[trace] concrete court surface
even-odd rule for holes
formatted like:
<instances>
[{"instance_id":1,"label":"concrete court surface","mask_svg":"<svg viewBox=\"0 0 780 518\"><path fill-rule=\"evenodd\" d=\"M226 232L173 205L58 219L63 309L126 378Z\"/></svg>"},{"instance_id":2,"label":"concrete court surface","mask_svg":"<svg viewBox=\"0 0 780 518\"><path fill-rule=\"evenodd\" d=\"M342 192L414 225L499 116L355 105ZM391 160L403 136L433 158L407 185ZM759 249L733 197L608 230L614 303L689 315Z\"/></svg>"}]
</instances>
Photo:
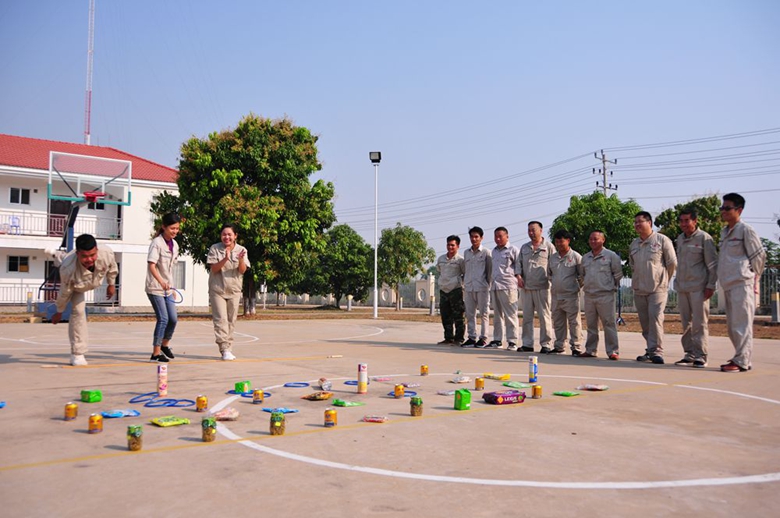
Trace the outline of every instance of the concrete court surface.
<instances>
[{"instance_id":1,"label":"concrete court surface","mask_svg":"<svg viewBox=\"0 0 780 518\"><path fill-rule=\"evenodd\" d=\"M506 406L486 405L474 390L471 411L454 411L452 398L435 392L475 386L448 383L458 370L473 378L480 373L510 373L514 381L527 381L528 353L432 345L442 338L437 324L368 320L239 321L235 362L219 362L210 321L181 321L172 344L178 357L169 364L169 397L194 399L197 394L207 394L211 408L234 407L242 413L238 421L221 424L216 442L201 443L200 415L191 408L148 408L128 401L135 396L156 390L156 365L148 363L152 322L90 322L91 347L88 367L69 367L66 325L8 324L0 326L0 400L8 403L0 412L0 499L3 517L52 516L182 516L195 514L249 516L529 516L776 516L780 498L780 341L756 340L753 372L727 375L717 369L733 352L728 338L711 338L709 368L701 370L671 365L682 356L678 336L666 336L667 365L655 366L633 361L645 349L640 334L620 333L621 361L599 359L539 355L539 378L544 398ZM299 399L317 388L283 388L286 382L313 382L323 376L333 380L335 397L367 403L364 407L338 408L338 427L324 428L323 413L330 403ZM282 406L301 410L288 416L285 436L270 436L268 415L248 399L225 394L243 379L272 393L264 406ZM165 429L145 423L142 452L127 452L126 427L167 415L191 418L193 424ZM424 416L409 417L409 401L387 397L395 382L422 383L416 390L424 401ZM88 414L127 407L141 411L141 417L105 420L102 434L87 434ZM101 389L102 403L79 403L79 418L68 422L62 419L64 403L79 398L81 389ZM373 381L364 396L343 381L356 379L357 363L367 362L370 376L391 377L391 381ZM570 398L553 396L554 391L575 389L581 383L604 383L611 388ZM387 415L390 421L382 424L360 422L365 414ZM486 389L498 390L502 383L486 379ZM430 376L419 376L420 364L428 364Z\"/></svg>"}]
</instances>

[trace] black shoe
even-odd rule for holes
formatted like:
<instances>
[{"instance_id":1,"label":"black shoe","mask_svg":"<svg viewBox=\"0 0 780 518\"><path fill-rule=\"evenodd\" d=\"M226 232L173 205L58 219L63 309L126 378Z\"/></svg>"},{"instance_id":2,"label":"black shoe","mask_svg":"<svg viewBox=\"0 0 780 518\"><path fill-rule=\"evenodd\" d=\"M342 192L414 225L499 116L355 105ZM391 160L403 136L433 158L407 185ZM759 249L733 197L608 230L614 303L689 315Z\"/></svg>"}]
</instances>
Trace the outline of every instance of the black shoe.
<instances>
[{"instance_id":1,"label":"black shoe","mask_svg":"<svg viewBox=\"0 0 780 518\"><path fill-rule=\"evenodd\" d=\"M456 337L456 339L452 341L451 345L456 345L461 346L463 343L463 339L457 339Z\"/></svg>"},{"instance_id":2,"label":"black shoe","mask_svg":"<svg viewBox=\"0 0 780 518\"><path fill-rule=\"evenodd\" d=\"M584 352L582 351L573 350L571 354L574 357L578 357L582 356L583 353L584 355Z\"/></svg>"},{"instance_id":3,"label":"black shoe","mask_svg":"<svg viewBox=\"0 0 780 518\"><path fill-rule=\"evenodd\" d=\"M461 345L462 347L475 346L477 342L473 339L469 338L469 339L462 343Z\"/></svg>"},{"instance_id":4,"label":"black shoe","mask_svg":"<svg viewBox=\"0 0 780 518\"><path fill-rule=\"evenodd\" d=\"M694 362L694 360L686 357L676 362L675 361L675 365L684 366L692 366Z\"/></svg>"},{"instance_id":5,"label":"black shoe","mask_svg":"<svg viewBox=\"0 0 780 518\"><path fill-rule=\"evenodd\" d=\"M480 338L474 345L475 348L482 348L486 347L487 344L484 338Z\"/></svg>"},{"instance_id":6,"label":"black shoe","mask_svg":"<svg viewBox=\"0 0 780 518\"><path fill-rule=\"evenodd\" d=\"M552 351L552 349L548 347L542 347L539 352L541 354L550 354Z\"/></svg>"},{"instance_id":7,"label":"black shoe","mask_svg":"<svg viewBox=\"0 0 780 518\"><path fill-rule=\"evenodd\" d=\"M486 348L499 348L502 346L502 342L499 340L494 340L483 346Z\"/></svg>"},{"instance_id":8,"label":"black shoe","mask_svg":"<svg viewBox=\"0 0 780 518\"><path fill-rule=\"evenodd\" d=\"M169 359L163 354L158 354L160 355L151 355L150 359L149 361L153 363L168 363Z\"/></svg>"},{"instance_id":9,"label":"black shoe","mask_svg":"<svg viewBox=\"0 0 780 518\"><path fill-rule=\"evenodd\" d=\"M161 350L164 355L170 359L174 359L175 357L173 351L167 346L161 346Z\"/></svg>"},{"instance_id":10,"label":"black shoe","mask_svg":"<svg viewBox=\"0 0 780 518\"><path fill-rule=\"evenodd\" d=\"M557 349L553 349L547 354L564 354L565 352L565 350L563 349L559 350Z\"/></svg>"},{"instance_id":11,"label":"black shoe","mask_svg":"<svg viewBox=\"0 0 780 518\"><path fill-rule=\"evenodd\" d=\"M534 347L532 346L521 346L519 350L521 352L534 352Z\"/></svg>"},{"instance_id":12,"label":"black shoe","mask_svg":"<svg viewBox=\"0 0 780 518\"><path fill-rule=\"evenodd\" d=\"M643 354L645 355L641 355L636 358L636 361L643 362L648 362L652 361L650 356L647 354Z\"/></svg>"},{"instance_id":13,"label":"black shoe","mask_svg":"<svg viewBox=\"0 0 780 518\"><path fill-rule=\"evenodd\" d=\"M695 368L703 368L707 367L707 363L706 360L701 359L697 359L693 361L693 365L691 365Z\"/></svg>"},{"instance_id":14,"label":"black shoe","mask_svg":"<svg viewBox=\"0 0 780 518\"><path fill-rule=\"evenodd\" d=\"M658 355L656 355L651 357L651 360L653 364L664 364L665 362L663 357Z\"/></svg>"},{"instance_id":15,"label":"black shoe","mask_svg":"<svg viewBox=\"0 0 780 518\"><path fill-rule=\"evenodd\" d=\"M451 339L445 339L437 343L437 345L451 345L455 342Z\"/></svg>"}]
</instances>

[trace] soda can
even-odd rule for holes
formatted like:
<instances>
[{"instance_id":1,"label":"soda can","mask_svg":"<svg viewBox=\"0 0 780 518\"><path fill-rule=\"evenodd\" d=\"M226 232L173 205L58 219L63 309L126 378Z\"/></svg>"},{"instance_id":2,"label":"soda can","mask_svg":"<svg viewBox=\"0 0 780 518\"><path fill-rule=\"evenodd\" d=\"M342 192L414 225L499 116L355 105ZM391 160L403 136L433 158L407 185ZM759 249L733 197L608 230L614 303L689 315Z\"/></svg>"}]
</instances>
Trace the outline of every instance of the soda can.
<instances>
[{"instance_id":1,"label":"soda can","mask_svg":"<svg viewBox=\"0 0 780 518\"><path fill-rule=\"evenodd\" d=\"M143 430L141 425L129 425L127 431L128 449L131 451L140 451L142 448L142 438Z\"/></svg>"},{"instance_id":2,"label":"soda can","mask_svg":"<svg viewBox=\"0 0 780 518\"><path fill-rule=\"evenodd\" d=\"M207 396L203 395L198 395L196 399L196 411L199 412L203 412L207 411L208 407L208 400Z\"/></svg>"},{"instance_id":3,"label":"soda can","mask_svg":"<svg viewBox=\"0 0 780 518\"><path fill-rule=\"evenodd\" d=\"M337 424L337 411L332 408L327 408L324 413L324 427L335 427Z\"/></svg>"},{"instance_id":4,"label":"soda can","mask_svg":"<svg viewBox=\"0 0 780 518\"><path fill-rule=\"evenodd\" d=\"M396 384L394 388L394 398L399 399L403 398L405 394L405 389L404 385L400 384Z\"/></svg>"},{"instance_id":5,"label":"soda can","mask_svg":"<svg viewBox=\"0 0 780 518\"><path fill-rule=\"evenodd\" d=\"M64 412L64 420L68 421L76 419L78 414L78 405L73 402L69 402L65 405Z\"/></svg>"},{"instance_id":6,"label":"soda can","mask_svg":"<svg viewBox=\"0 0 780 518\"><path fill-rule=\"evenodd\" d=\"M429 374L429 370L428 365L421 365L420 370L420 375L422 376L426 376Z\"/></svg>"},{"instance_id":7,"label":"soda can","mask_svg":"<svg viewBox=\"0 0 780 518\"><path fill-rule=\"evenodd\" d=\"M484 378L478 377L476 378L475 379L475 389L476 391L480 391L484 390Z\"/></svg>"},{"instance_id":8,"label":"soda can","mask_svg":"<svg viewBox=\"0 0 780 518\"><path fill-rule=\"evenodd\" d=\"M359 394L366 394L367 392L368 379L367 368L367 364L361 362L358 366L357 392Z\"/></svg>"},{"instance_id":9,"label":"soda can","mask_svg":"<svg viewBox=\"0 0 780 518\"><path fill-rule=\"evenodd\" d=\"M88 432L91 434L101 433L103 430L103 419L101 414L91 414L89 417Z\"/></svg>"},{"instance_id":10,"label":"soda can","mask_svg":"<svg viewBox=\"0 0 780 518\"><path fill-rule=\"evenodd\" d=\"M253 397L252 400L253 404L260 404L264 402L264 394L263 389L254 389L253 393Z\"/></svg>"},{"instance_id":11,"label":"soda can","mask_svg":"<svg viewBox=\"0 0 780 518\"><path fill-rule=\"evenodd\" d=\"M537 382L538 370L538 356L529 356L529 383L533 383Z\"/></svg>"},{"instance_id":12,"label":"soda can","mask_svg":"<svg viewBox=\"0 0 780 518\"><path fill-rule=\"evenodd\" d=\"M542 386L537 384L532 386L532 398L535 399L541 399L542 397Z\"/></svg>"}]
</instances>

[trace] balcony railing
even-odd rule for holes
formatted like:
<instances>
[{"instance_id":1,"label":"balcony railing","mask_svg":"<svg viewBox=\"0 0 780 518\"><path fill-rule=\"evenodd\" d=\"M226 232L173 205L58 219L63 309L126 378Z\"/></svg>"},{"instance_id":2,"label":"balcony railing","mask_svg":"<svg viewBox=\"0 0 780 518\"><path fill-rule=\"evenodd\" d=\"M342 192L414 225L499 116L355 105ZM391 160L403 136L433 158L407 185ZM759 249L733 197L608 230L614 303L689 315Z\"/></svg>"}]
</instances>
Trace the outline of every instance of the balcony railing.
<instances>
[{"instance_id":1,"label":"balcony railing","mask_svg":"<svg viewBox=\"0 0 780 518\"><path fill-rule=\"evenodd\" d=\"M63 215L29 211L13 211L6 209L0 209L0 234L35 236L63 237L66 226L67 216ZM92 235L99 239L121 240L121 218L114 218L89 215L80 215L77 219L74 228L75 235L87 233Z\"/></svg>"},{"instance_id":2,"label":"balcony railing","mask_svg":"<svg viewBox=\"0 0 780 518\"><path fill-rule=\"evenodd\" d=\"M29 297L33 303L41 301L56 301L57 291L53 286L50 291L45 290L41 290L39 295L40 283L0 283L0 305L26 305ZM84 293L87 304L108 305L117 305L121 286L117 286L116 295L110 300L106 300L106 293L107 285L104 284L94 290Z\"/></svg>"}]
</instances>

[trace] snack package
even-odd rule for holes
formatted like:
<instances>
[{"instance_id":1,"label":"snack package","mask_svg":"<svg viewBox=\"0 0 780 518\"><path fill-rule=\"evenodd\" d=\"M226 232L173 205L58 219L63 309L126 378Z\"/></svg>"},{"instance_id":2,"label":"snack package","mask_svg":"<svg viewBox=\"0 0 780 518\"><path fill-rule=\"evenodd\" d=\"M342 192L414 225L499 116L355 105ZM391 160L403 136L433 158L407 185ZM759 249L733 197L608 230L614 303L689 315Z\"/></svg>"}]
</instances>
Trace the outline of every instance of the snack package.
<instances>
[{"instance_id":1,"label":"snack package","mask_svg":"<svg viewBox=\"0 0 780 518\"><path fill-rule=\"evenodd\" d=\"M81 390L81 401L87 403L102 402L102 394L100 390Z\"/></svg>"},{"instance_id":2,"label":"snack package","mask_svg":"<svg viewBox=\"0 0 780 518\"><path fill-rule=\"evenodd\" d=\"M165 416L163 417L154 418L150 420L151 423L161 427L168 427L182 425L186 424L190 424L190 420L185 418L181 418L174 416Z\"/></svg>"},{"instance_id":3,"label":"snack package","mask_svg":"<svg viewBox=\"0 0 780 518\"><path fill-rule=\"evenodd\" d=\"M345 407L360 406L364 406L365 404L366 403L360 402L345 401L340 399L335 399L331 402L334 406Z\"/></svg>"},{"instance_id":4,"label":"snack package","mask_svg":"<svg viewBox=\"0 0 780 518\"><path fill-rule=\"evenodd\" d=\"M212 412L211 415L213 417L218 421L236 421L239 417L239 411L232 407L226 407L216 412Z\"/></svg>"},{"instance_id":5,"label":"snack package","mask_svg":"<svg viewBox=\"0 0 780 518\"><path fill-rule=\"evenodd\" d=\"M512 381L508 382L505 382L501 385L508 387L516 389L524 388L528 388L532 386L531 385L527 383L518 382L516 381Z\"/></svg>"},{"instance_id":6,"label":"snack package","mask_svg":"<svg viewBox=\"0 0 780 518\"><path fill-rule=\"evenodd\" d=\"M438 392L437 390L437 395L450 396L451 396L455 394L455 390L439 390Z\"/></svg>"},{"instance_id":7,"label":"snack package","mask_svg":"<svg viewBox=\"0 0 780 518\"><path fill-rule=\"evenodd\" d=\"M525 392L521 392L516 390L511 390L505 391L484 393L482 397L486 403L499 405L520 403L524 402L526 396Z\"/></svg>"},{"instance_id":8,"label":"snack package","mask_svg":"<svg viewBox=\"0 0 780 518\"><path fill-rule=\"evenodd\" d=\"M450 383L461 384L470 383L472 379L468 376L459 375L450 380L449 379Z\"/></svg>"},{"instance_id":9,"label":"snack package","mask_svg":"<svg viewBox=\"0 0 780 518\"><path fill-rule=\"evenodd\" d=\"M483 378L487 379L503 381L508 381L512 378L510 374L501 374L499 375L491 373L483 373Z\"/></svg>"},{"instance_id":10,"label":"snack package","mask_svg":"<svg viewBox=\"0 0 780 518\"><path fill-rule=\"evenodd\" d=\"M598 391L604 391L609 389L609 386L601 384L583 384L579 386L578 385L577 390Z\"/></svg>"},{"instance_id":11,"label":"snack package","mask_svg":"<svg viewBox=\"0 0 780 518\"><path fill-rule=\"evenodd\" d=\"M299 412L299 410L282 407L274 408L269 408L263 407L262 410L269 413L280 412L285 414L290 413L295 413Z\"/></svg>"},{"instance_id":12,"label":"snack package","mask_svg":"<svg viewBox=\"0 0 780 518\"><path fill-rule=\"evenodd\" d=\"M383 377L375 376L370 378L372 380L370 381L383 382L387 382L392 381L392 378L390 377Z\"/></svg>"},{"instance_id":13,"label":"snack package","mask_svg":"<svg viewBox=\"0 0 780 518\"><path fill-rule=\"evenodd\" d=\"M556 391L558 392L553 392L553 395L565 397L571 397L581 395L577 392L569 391Z\"/></svg>"},{"instance_id":14,"label":"snack package","mask_svg":"<svg viewBox=\"0 0 780 518\"><path fill-rule=\"evenodd\" d=\"M301 399L304 399L312 401L320 401L329 399L333 396L333 392L322 391L318 391L320 392L315 392L301 397Z\"/></svg>"},{"instance_id":15,"label":"snack package","mask_svg":"<svg viewBox=\"0 0 780 518\"><path fill-rule=\"evenodd\" d=\"M362 420L365 422L380 423L384 423L389 420L387 416L373 415L365 415Z\"/></svg>"},{"instance_id":16,"label":"snack package","mask_svg":"<svg viewBox=\"0 0 780 518\"><path fill-rule=\"evenodd\" d=\"M112 418L133 417L137 417L141 415L139 411L131 409L122 409L120 410L111 410L102 412L101 415L105 418Z\"/></svg>"}]
</instances>

